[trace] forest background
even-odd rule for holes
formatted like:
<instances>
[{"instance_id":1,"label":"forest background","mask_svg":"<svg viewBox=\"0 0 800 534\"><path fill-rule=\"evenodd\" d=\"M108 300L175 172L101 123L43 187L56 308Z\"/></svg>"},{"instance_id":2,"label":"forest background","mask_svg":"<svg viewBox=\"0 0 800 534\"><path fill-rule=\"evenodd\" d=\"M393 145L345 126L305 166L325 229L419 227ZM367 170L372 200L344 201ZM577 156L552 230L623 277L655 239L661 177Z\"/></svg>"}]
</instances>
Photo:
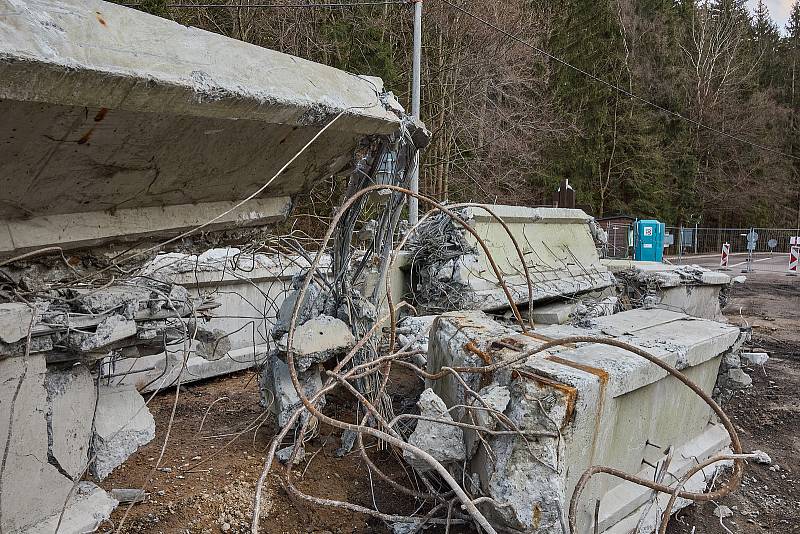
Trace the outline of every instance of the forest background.
<instances>
[{"instance_id":1,"label":"forest background","mask_svg":"<svg viewBox=\"0 0 800 534\"><path fill-rule=\"evenodd\" d=\"M597 217L621 214L659 219L670 224L730 227L761 226L800 227L800 3L794 2L785 27L779 29L761 0L750 10L743 0L425 0L423 22L422 119L433 132L433 141L421 159L420 192L441 200L531 205L547 205L563 177L576 188L578 203ZM169 7L175 0L143 0L136 8L189 25L357 73L379 76L409 110L413 9L409 3L316 8L286 7L250 7L254 4L306 4L284 0L217 0L237 7ZM467 15L469 11L495 27Z\"/></svg>"}]
</instances>

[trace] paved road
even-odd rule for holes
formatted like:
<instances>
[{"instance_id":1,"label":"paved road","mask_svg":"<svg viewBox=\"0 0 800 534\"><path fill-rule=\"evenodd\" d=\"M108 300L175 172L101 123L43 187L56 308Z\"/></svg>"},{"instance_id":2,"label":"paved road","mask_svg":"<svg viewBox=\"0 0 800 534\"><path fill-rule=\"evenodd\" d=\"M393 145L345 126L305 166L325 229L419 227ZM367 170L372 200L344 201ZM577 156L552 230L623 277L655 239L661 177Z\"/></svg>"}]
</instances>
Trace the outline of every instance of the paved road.
<instances>
[{"instance_id":1,"label":"paved road","mask_svg":"<svg viewBox=\"0 0 800 534\"><path fill-rule=\"evenodd\" d=\"M752 271L757 272L786 273L788 269L789 253L756 253L753 256ZM672 256L665 259L674 264L694 264L713 269L719 269L719 263L720 257L718 253L714 255L691 255L682 257ZM729 255L729 263L728 267L733 273L737 273L747 270L747 266L748 253L735 253Z\"/></svg>"}]
</instances>

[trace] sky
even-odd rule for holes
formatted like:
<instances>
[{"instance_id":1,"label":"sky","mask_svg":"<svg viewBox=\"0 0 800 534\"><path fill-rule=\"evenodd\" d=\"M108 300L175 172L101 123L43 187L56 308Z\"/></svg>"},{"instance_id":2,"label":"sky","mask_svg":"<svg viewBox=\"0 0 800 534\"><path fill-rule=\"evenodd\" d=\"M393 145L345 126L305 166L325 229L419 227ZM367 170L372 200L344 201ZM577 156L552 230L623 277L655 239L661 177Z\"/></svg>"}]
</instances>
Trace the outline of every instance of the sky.
<instances>
[{"instance_id":1,"label":"sky","mask_svg":"<svg viewBox=\"0 0 800 534\"><path fill-rule=\"evenodd\" d=\"M785 34L785 27L793 0L765 0L765 3L773 20L778 26L781 32ZM748 4L752 10L757 4L757 0L748 0Z\"/></svg>"}]
</instances>

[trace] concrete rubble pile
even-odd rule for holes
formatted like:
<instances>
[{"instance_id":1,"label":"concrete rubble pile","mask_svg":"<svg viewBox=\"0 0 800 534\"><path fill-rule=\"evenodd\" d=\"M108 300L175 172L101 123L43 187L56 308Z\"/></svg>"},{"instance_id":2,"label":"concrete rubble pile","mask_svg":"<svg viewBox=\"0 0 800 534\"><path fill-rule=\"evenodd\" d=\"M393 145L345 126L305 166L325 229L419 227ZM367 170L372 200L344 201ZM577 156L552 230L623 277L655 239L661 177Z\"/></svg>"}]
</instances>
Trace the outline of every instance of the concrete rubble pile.
<instances>
[{"instance_id":1,"label":"concrete rubble pile","mask_svg":"<svg viewBox=\"0 0 800 534\"><path fill-rule=\"evenodd\" d=\"M690 390L647 361L618 348L593 344L571 344L535 354L484 378L474 374L461 375L471 390L466 389L453 377L427 384L447 407L462 406L451 412L454 418L468 423L476 419L472 407L484 402L509 420L522 435L484 436L481 442L463 440L469 453L466 475L475 481L474 491L494 499L482 509L502 531L567 532L564 523L569 499L582 472L591 465L608 465L652 480L655 465L668 465L668 472L677 479L698 462L728 448L728 436L705 403ZM537 329L534 337L508 329L477 310L445 313L435 322L430 341L428 372L435 372L444 367L478 367L513 359L548 340L578 335L612 337L645 349L684 372L707 391L713 390L722 354L735 344L740 332L736 327L662 310L635 310L597 319L591 328L562 325ZM599 501L598 532L624 533L646 522L651 528L661 517L652 506L650 491L630 483L594 478L582 495L578 531L591 531L595 505ZM687 487L703 489L709 480L701 474L693 478ZM471 392L478 392L479 402Z\"/></svg>"},{"instance_id":2,"label":"concrete rubble pile","mask_svg":"<svg viewBox=\"0 0 800 534\"><path fill-rule=\"evenodd\" d=\"M732 277L725 273L711 270L695 265L669 265L660 263L623 260L601 260L613 272L619 286L618 290L626 308L642 307L666 309L683 312L694 316L717 320L725 320L721 310L725 306L732 284L744 282L744 277Z\"/></svg>"},{"instance_id":3,"label":"concrete rubble pile","mask_svg":"<svg viewBox=\"0 0 800 534\"><path fill-rule=\"evenodd\" d=\"M612 296L606 290L614 284L612 275L600 261L590 229L591 218L580 210L560 208L530 208L515 206L487 206L491 213L480 207L469 207L459 210L460 215L478 235L495 261L504 281L516 303L533 306L566 297L589 296L594 298ZM416 302L428 311L446 311L464 309L490 311L508 308L508 301L483 248L475 237L444 215L432 216L421 225L409 245L409 262L411 266L411 290ZM525 273L526 265L533 285L529 290ZM525 261L524 267L516 251L517 245ZM494 216L502 220L509 227L507 232Z\"/></svg>"},{"instance_id":4,"label":"concrete rubble pile","mask_svg":"<svg viewBox=\"0 0 800 534\"><path fill-rule=\"evenodd\" d=\"M508 361L514 362L487 375L463 372L459 381L451 375L428 381L418 409L443 422L420 421L409 439L446 465L472 495L489 497L479 508L499 532L566 532L567 507L580 475L591 465L610 466L647 479L673 483L700 461L730 450L730 437L706 403L675 378L639 356L613 346L585 343L556 346L528 357L519 357L548 341L574 336L589 336L623 341L645 350L686 374L704 391L717 397L734 394L732 382L742 371L738 358L749 333L724 322L719 303L732 282L729 276L694 267L682 268L629 261L624 267L598 258L587 217L558 210L536 209L530 219L513 219L512 232L529 238L520 240L535 287L532 307L527 311L538 326L533 332L522 332L505 311L509 306L485 262L476 268L483 252L446 221L432 220L412 248L412 293L435 310L458 304L464 308L445 312L433 321L429 336L414 340L417 346L427 348L427 371L433 374L450 367L482 367ZM577 514L578 532L620 533L655 531L667 498L640 486L613 478L593 477L581 497ZM503 271L517 305L528 302L526 287L519 280L520 266L508 267L518 259L513 246L503 239L500 222L476 223L471 212L464 215L481 233ZM690 297L688 305L672 307L678 296L661 294L663 304L626 308L633 284L639 289L666 292L672 288ZM704 491L725 461L690 478L685 490ZM568 251L552 243L564 232L572 231ZM481 432L451 426L450 420L484 428ZM425 332L412 323L400 332ZM514 213L509 207L492 206L493 212ZM442 443L452 441L448 456L441 451ZM541 246L531 246L531 235L538 235ZM578 280L568 280L573 268L579 271ZM675 510L690 503L678 498ZM445 289L429 287L441 281ZM426 470L408 458L414 468ZM551 254L543 259L542 247Z\"/></svg>"},{"instance_id":5,"label":"concrete rubble pile","mask_svg":"<svg viewBox=\"0 0 800 534\"><path fill-rule=\"evenodd\" d=\"M378 145L391 138L419 139L422 124L409 118L378 78L359 76L98 0L0 0L0 180L0 420L0 440L8 451L0 470L0 532L31 532L66 533L94 531L118 503L83 474L102 480L155 435L155 423L139 391L153 391L179 383L262 364L281 338L271 338L277 311L295 276L309 267L308 253L286 239L279 250L259 246L214 248L216 243L251 243L266 226L286 220L296 197L324 178L349 176ZM351 343L320 346L341 327L335 314L310 323L299 340L309 372ZM153 258L157 244L178 237L170 252Z\"/></svg>"}]
</instances>

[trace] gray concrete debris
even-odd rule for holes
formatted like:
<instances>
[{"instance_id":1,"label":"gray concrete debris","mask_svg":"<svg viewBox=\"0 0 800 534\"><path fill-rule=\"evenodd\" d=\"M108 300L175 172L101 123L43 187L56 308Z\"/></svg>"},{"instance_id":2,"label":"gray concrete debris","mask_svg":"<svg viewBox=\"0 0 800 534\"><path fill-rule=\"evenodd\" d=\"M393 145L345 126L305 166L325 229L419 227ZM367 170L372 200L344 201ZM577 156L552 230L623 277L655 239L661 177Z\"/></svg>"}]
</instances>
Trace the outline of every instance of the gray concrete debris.
<instances>
[{"instance_id":1,"label":"gray concrete debris","mask_svg":"<svg viewBox=\"0 0 800 534\"><path fill-rule=\"evenodd\" d=\"M152 295L152 291L147 286L117 285L94 291L77 291L75 308L79 311L92 314L103 314L117 310L128 319L133 319L136 312L146 307Z\"/></svg>"},{"instance_id":2,"label":"gray concrete debris","mask_svg":"<svg viewBox=\"0 0 800 534\"><path fill-rule=\"evenodd\" d=\"M155 436L155 420L145 405L144 400L137 390L131 386L110 386L100 385L95 420L94 437L92 443L92 453L96 456L91 468L92 475L101 481L140 447L150 442Z\"/></svg>"},{"instance_id":3,"label":"gray concrete debris","mask_svg":"<svg viewBox=\"0 0 800 534\"><path fill-rule=\"evenodd\" d=\"M136 335L137 331L137 327L135 321L127 319L121 315L111 315L105 319L97 326L94 334L86 334L78 332L74 332L70 334L71 345L81 352L95 352L113 343Z\"/></svg>"},{"instance_id":4,"label":"gray concrete debris","mask_svg":"<svg viewBox=\"0 0 800 534\"><path fill-rule=\"evenodd\" d=\"M11 358L0 360L0 422L0 443L7 444L5 460L0 467L1 498L0 503L0 531L5 532L30 532L33 525L59 512L72 485L72 481L62 474L58 468L48 463L47 397L45 386L46 369L44 356L31 354L28 358Z\"/></svg>"},{"instance_id":5,"label":"gray concrete debris","mask_svg":"<svg viewBox=\"0 0 800 534\"><path fill-rule=\"evenodd\" d=\"M422 353L416 362L425 365L427 360L428 344L430 329L437 316L432 315L426 316L407 316L399 321L396 331L399 344L409 350L420 350Z\"/></svg>"},{"instance_id":6,"label":"gray concrete debris","mask_svg":"<svg viewBox=\"0 0 800 534\"><path fill-rule=\"evenodd\" d=\"M59 509L57 513L26 530L26 534L54 534L61 519L61 524L57 531L61 534L82 534L95 532L102 523L110 518L111 512L118 506L118 501L106 493L103 489L88 481L81 481L66 508L63 517L60 518L60 508L66 495L59 496Z\"/></svg>"},{"instance_id":7,"label":"gray concrete debris","mask_svg":"<svg viewBox=\"0 0 800 534\"><path fill-rule=\"evenodd\" d=\"M770 456L765 452L761 450L754 450L752 454L756 455L753 461L760 464L767 465L771 464L772 460Z\"/></svg>"},{"instance_id":8,"label":"gray concrete debris","mask_svg":"<svg viewBox=\"0 0 800 534\"><path fill-rule=\"evenodd\" d=\"M740 356L751 364L761 366L766 364L769 359L769 355L764 352L742 352Z\"/></svg>"},{"instance_id":9,"label":"gray concrete debris","mask_svg":"<svg viewBox=\"0 0 800 534\"><path fill-rule=\"evenodd\" d=\"M286 464L289 460L294 449L294 445L290 445L276 451L276 457L282 464ZM296 456L295 456L293 464L297 465L298 464L302 463L305 457L305 451L303 447L300 448Z\"/></svg>"},{"instance_id":10,"label":"gray concrete debris","mask_svg":"<svg viewBox=\"0 0 800 534\"><path fill-rule=\"evenodd\" d=\"M733 516L733 511L729 507L724 505L720 505L715 508L713 513L717 517L721 519L727 518Z\"/></svg>"},{"instance_id":11,"label":"gray concrete debris","mask_svg":"<svg viewBox=\"0 0 800 534\"><path fill-rule=\"evenodd\" d=\"M748 341L751 335L750 330L741 330L735 343L722 355L716 383L713 392L713 397L720 402L727 402L740 390L749 386L753 382L750 378L742 369L741 349L744 343Z\"/></svg>"},{"instance_id":12,"label":"gray concrete debris","mask_svg":"<svg viewBox=\"0 0 800 534\"><path fill-rule=\"evenodd\" d=\"M424 525L420 527L420 522L397 522L395 523L391 523L388 525L391 530L392 534L412 534L426 530L432 525Z\"/></svg>"},{"instance_id":13,"label":"gray concrete debris","mask_svg":"<svg viewBox=\"0 0 800 534\"><path fill-rule=\"evenodd\" d=\"M4 303L0 305L0 341L7 343L14 343L27 337L33 316L33 310L29 305L22 303Z\"/></svg>"},{"instance_id":14,"label":"gray concrete debris","mask_svg":"<svg viewBox=\"0 0 800 534\"><path fill-rule=\"evenodd\" d=\"M466 454L462 429L456 426L427 420L418 420L416 428L409 438L408 443L422 449L444 465L465 461ZM442 399L440 398L430 388L423 391L417 404L423 417L439 419L452 422L453 418L447 411L447 407ZM404 450L403 456L406 461L419 472L425 472L432 469L431 465L409 452Z\"/></svg>"},{"instance_id":15,"label":"gray concrete debris","mask_svg":"<svg viewBox=\"0 0 800 534\"><path fill-rule=\"evenodd\" d=\"M499 339L515 335L515 331L493 320L481 311L446 312L435 323L430 337L427 368L429 372L438 372L443 366L456 367L471 367L482 366L486 364L480 355L487 355L493 342ZM468 404L463 389L455 377L448 375L440 380L426 382L426 387L433 388L434 392L449 406ZM462 377L471 389L480 390L480 377L473 373L463 373ZM455 419L463 420L463 410L457 409L452 412Z\"/></svg>"},{"instance_id":16,"label":"gray concrete debris","mask_svg":"<svg viewBox=\"0 0 800 534\"><path fill-rule=\"evenodd\" d=\"M113 488L110 493L111 497L121 503L139 503L144 502L148 499L150 494L141 489L129 488Z\"/></svg>"},{"instance_id":17,"label":"gray concrete debris","mask_svg":"<svg viewBox=\"0 0 800 534\"><path fill-rule=\"evenodd\" d=\"M272 332L273 339L279 340L289 330L293 308L294 308L302 281L302 276L297 276L293 281L294 288L285 298L280 306ZM312 281L307 290L299 309L296 324L300 325L314 317L323 313L325 306L325 299L321 289L317 283Z\"/></svg>"},{"instance_id":18,"label":"gray concrete debris","mask_svg":"<svg viewBox=\"0 0 800 534\"><path fill-rule=\"evenodd\" d=\"M62 290L61 299L36 302L40 315L32 331L30 353L48 352L55 362L88 361L103 358L113 350L135 347L138 351L129 354L136 356L163 353L163 340L172 341L185 337L185 331L197 330L198 338L204 335L204 329L189 318L186 330L174 322L178 316L188 318L216 307L216 303L198 298L190 301L186 289L181 286L147 279L136 279L140 285L123 284L111 286L92 292ZM0 357L21 356L26 352L25 338L11 343L0 339ZM29 318L24 328L27 336ZM164 295L171 295L169 302Z\"/></svg>"},{"instance_id":19,"label":"gray concrete debris","mask_svg":"<svg viewBox=\"0 0 800 534\"><path fill-rule=\"evenodd\" d=\"M309 369L312 365L325 362L335 356L342 354L353 347L356 341L348 325L340 319L325 315L319 315L298 326L295 330L292 347L292 351L295 356L295 363L297 370L301 372ZM285 352L287 348L288 338L288 333L283 335L277 344L279 350Z\"/></svg>"},{"instance_id":20,"label":"gray concrete debris","mask_svg":"<svg viewBox=\"0 0 800 534\"><path fill-rule=\"evenodd\" d=\"M726 383L727 387L735 389L746 389L752 386L752 380L750 376L741 369L732 368L728 372L728 379Z\"/></svg>"},{"instance_id":21,"label":"gray concrete debris","mask_svg":"<svg viewBox=\"0 0 800 534\"><path fill-rule=\"evenodd\" d=\"M262 402L265 406L271 405L271 410L276 413L279 426L283 426L287 424L292 414L302 403L291 380L288 365L279 356L277 351L273 351L269 356L261 374ZM304 372L298 372L298 379L302 386L306 396L310 398L322 388L322 379L320 373L319 365L315 365ZM318 405L321 409L325 404L324 396ZM303 417L308 417L307 412Z\"/></svg>"},{"instance_id":22,"label":"gray concrete debris","mask_svg":"<svg viewBox=\"0 0 800 534\"><path fill-rule=\"evenodd\" d=\"M82 476L89 460L89 446L92 436L92 428L97 398L95 383L88 368L84 365L78 364L65 369L49 368L46 377L46 385L48 405L47 418L47 425L50 463L56 466L64 474L74 480Z\"/></svg>"},{"instance_id":23,"label":"gray concrete debris","mask_svg":"<svg viewBox=\"0 0 800 534\"><path fill-rule=\"evenodd\" d=\"M196 350L196 354L205 360L210 361L216 361L226 356L232 349L232 343L228 334L224 331L220 329L215 329L211 331L202 330L197 333L196 338L197 342Z\"/></svg>"},{"instance_id":24,"label":"gray concrete debris","mask_svg":"<svg viewBox=\"0 0 800 534\"><path fill-rule=\"evenodd\" d=\"M508 388L497 384L492 384L481 389L478 393L486 405L485 407L498 412L503 413L506 409L509 403L511 396ZM497 418L484 408L480 402L474 400L473 404L476 408L467 412L464 417L462 422L483 427L494 431L497 427ZM464 439L467 452L469 457L472 457L476 452L479 445L479 438L476 431L469 429L464 429Z\"/></svg>"}]
</instances>

